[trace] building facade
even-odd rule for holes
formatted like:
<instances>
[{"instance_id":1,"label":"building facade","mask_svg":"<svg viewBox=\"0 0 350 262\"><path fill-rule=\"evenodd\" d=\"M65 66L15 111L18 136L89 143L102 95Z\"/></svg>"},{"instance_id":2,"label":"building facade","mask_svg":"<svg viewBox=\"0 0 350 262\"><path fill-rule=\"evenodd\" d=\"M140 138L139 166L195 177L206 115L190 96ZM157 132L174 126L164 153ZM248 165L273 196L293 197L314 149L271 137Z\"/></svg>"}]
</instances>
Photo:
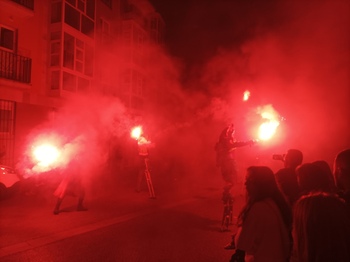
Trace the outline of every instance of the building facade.
<instances>
[{"instance_id":1,"label":"building facade","mask_svg":"<svg viewBox=\"0 0 350 262\"><path fill-rule=\"evenodd\" d=\"M141 115L147 91L147 75L143 72L142 58L147 50L143 47L151 43L157 45L162 44L164 29L164 23L161 17L147 0L50 0L46 1L36 0L0 0L0 164L14 166L25 142L26 136L30 130L54 115L57 109L63 106L67 97L93 92L97 92L107 96L119 97L129 111L135 115Z\"/></svg>"}]
</instances>

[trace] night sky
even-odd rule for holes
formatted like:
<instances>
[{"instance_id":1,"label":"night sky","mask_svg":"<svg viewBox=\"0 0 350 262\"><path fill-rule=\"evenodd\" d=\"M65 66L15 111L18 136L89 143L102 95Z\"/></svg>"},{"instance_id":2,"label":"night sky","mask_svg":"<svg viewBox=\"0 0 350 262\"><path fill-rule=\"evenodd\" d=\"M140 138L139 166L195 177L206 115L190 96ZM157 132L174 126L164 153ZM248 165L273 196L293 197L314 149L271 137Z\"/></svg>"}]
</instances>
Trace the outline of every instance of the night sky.
<instances>
[{"instance_id":1,"label":"night sky","mask_svg":"<svg viewBox=\"0 0 350 262\"><path fill-rule=\"evenodd\" d=\"M330 34L330 27L334 27L331 37L335 34L347 33L349 28L347 24L350 12L349 1L343 0L297 1L285 0L270 0L264 1L256 0L149 0L164 19L166 24L166 44L170 53L181 60L186 66L186 72L182 74L188 74L188 70L197 70L222 50L234 50L241 51L247 43L274 35L287 41L291 40L289 50L299 43L299 39L310 45L319 45L312 40L316 31L322 34ZM349 38L344 37L343 49Z\"/></svg>"},{"instance_id":2,"label":"night sky","mask_svg":"<svg viewBox=\"0 0 350 262\"><path fill-rule=\"evenodd\" d=\"M168 49L171 54L178 58L187 66L187 70L202 65L222 49L238 49L246 42L269 32L278 30L279 27L292 19L291 15L282 9L280 1L271 0L267 1L251 0L246 1L240 0L186 0L181 1L169 0L150 0L155 8L162 16L166 24L166 32L165 41Z\"/></svg>"},{"instance_id":3,"label":"night sky","mask_svg":"<svg viewBox=\"0 0 350 262\"><path fill-rule=\"evenodd\" d=\"M328 154L327 159L331 160L335 153L343 148L350 147L350 112L349 108L350 98L350 1L342 0L298 1L293 0L271 0L267 1L255 0L150 0L155 8L164 18L166 25L166 35L165 42L167 50L177 63L179 70L181 88L192 93L188 96L196 106L206 104L202 111L210 112L227 122L232 121L242 121L249 122L251 108L267 105L271 105L286 119L283 142L279 148L300 147L315 158ZM248 88L252 93L249 106L240 103L241 93ZM203 99L199 103L197 97Z\"/></svg>"}]
</instances>

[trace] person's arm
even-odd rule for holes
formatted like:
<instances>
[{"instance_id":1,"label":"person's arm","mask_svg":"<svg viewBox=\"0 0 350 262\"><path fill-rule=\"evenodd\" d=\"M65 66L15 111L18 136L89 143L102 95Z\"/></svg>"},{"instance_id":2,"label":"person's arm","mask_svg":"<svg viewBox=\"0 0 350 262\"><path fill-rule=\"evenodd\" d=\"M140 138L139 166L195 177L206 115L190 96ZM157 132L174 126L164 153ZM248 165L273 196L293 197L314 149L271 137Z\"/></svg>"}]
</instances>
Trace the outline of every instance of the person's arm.
<instances>
[{"instance_id":1,"label":"person's arm","mask_svg":"<svg viewBox=\"0 0 350 262\"><path fill-rule=\"evenodd\" d=\"M235 141L231 143L231 148L236 148L246 146L250 145L248 146L250 146L256 143L256 141L254 140L251 140L247 141Z\"/></svg>"}]
</instances>

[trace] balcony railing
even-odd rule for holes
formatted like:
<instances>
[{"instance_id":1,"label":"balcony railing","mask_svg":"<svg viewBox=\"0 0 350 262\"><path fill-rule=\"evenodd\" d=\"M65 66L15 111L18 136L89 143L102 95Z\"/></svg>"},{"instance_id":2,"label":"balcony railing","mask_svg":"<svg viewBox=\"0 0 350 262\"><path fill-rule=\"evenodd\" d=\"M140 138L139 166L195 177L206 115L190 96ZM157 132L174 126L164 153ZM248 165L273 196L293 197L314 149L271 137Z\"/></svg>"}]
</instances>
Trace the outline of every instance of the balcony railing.
<instances>
[{"instance_id":1,"label":"balcony railing","mask_svg":"<svg viewBox=\"0 0 350 262\"><path fill-rule=\"evenodd\" d=\"M32 59L25 57L9 52L2 50L0 50L0 78L4 78L24 83L30 83L31 81L31 69Z\"/></svg>"},{"instance_id":2,"label":"balcony railing","mask_svg":"<svg viewBox=\"0 0 350 262\"><path fill-rule=\"evenodd\" d=\"M21 5L31 10L34 10L34 0L10 0Z\"/></svg>"}]
</instances>

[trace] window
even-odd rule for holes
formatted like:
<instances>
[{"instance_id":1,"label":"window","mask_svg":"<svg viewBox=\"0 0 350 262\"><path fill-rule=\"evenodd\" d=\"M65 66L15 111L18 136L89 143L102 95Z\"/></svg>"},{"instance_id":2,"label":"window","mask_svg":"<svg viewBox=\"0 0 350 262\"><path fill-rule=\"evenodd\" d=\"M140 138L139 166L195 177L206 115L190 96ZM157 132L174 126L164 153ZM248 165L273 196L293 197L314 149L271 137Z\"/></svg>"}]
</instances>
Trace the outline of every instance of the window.
<instances>
[{"instance_id":1,"label":"window","mask_svg":"<svg viewBox=\"0 0 350 262\"><path fill-rule=\"evenodd\" d=\"M70 68L70 69L74 70L74 59L75 39L74 37L66 33L64 35L64 50L63 63L64 67Z\"/></svg>"},{"instance_id":2,"label":"window","mask_svg":"<svg viewBox=\"0 0 350 262\"><path fill-rule=\"evenodd\" d=\"M60 64L61 43L60 39L61 35L61 34L58 30L58 32L51 32L50 39L51 41L50 46L51 44L50 53L51 58L50 65L53 66L59 66Z\"/></svg>"},{"instance_id":3,"label":"window","mask_svg":"<svg viewBox=\"0 0 350 262\"><path fill-rule=\"evenodd\" d=\"M102 35L103 34L110 35L110 23L105 20L102 18L100 18L101 28Z\"/></svg>"},{"instance_id":4,"label":"window","mask_svg":"<svg viewBox=\"0 0 350 262\"><path fill-rule=\"evenodd\" d=\"M76 29L80 31L80 13L75 9L70 6L71 5L66 4L65 7L65 23L66 23Z\"/></svg>"},{"instance_id":5,"label":"window","mask_svg":"<svg viewBox=\"0 0 350 262\"><path fill-rule=\"evenodd\" d=\"M80 11L85 12L85 0L78 0L78 6L77 6Z\"/></svg>"},{"instance_id":6,"label":"window","mask_svg":"<svg viewBox=\"0 0 350 262\"><path fill-rule=\"evenodd\" d=\"M65 7L65 23L80 31L86 35L93 37L94 35L94 29L95 25L94 21L95 15L95 0L80 0L74 1L70 0L70 1L67 0Z\"/></svg>"},{"instance_id":7,"label":"window","mask_svg":"<svg viewBox=\"0 0 350 262\"><path fill-rule=\"evenodd\" d=\"M91 76L93 75L94 55L94 50L92 46L86 45L85 48L85 69L84 71L85 75Z\"/></svg>"},{"instance_id":8,"label":"window","mask_svg":"<svg viewBox=\"0 0 350 262\"><path fill-rule=\"evenodd\" d=\"M65 1L71 4L71 5L75 7L76 5L76 0L67 0Z\"/></svg>"},{"instance_id":9,"label":"window","mask_svg":"<svg viewBox=\"0 0 350 262\"><path fill-rule=\"evenodd\" d=\"M84 54L84 42L77 39L76 38L76 43L75 54L76 52L75 59L75 67L76 71L83 73Z\"/></svg>"},{"instance_id":10,"label":"window","mask_svg":"<svg viewBox=\"0 0 350 262\"><path fill-rule=\"evenodd\" d=\"M51 32L50 39L53 40L60 40L61 36L61 32L59 31L55 31L57 32Z\"/></svg>"},{"instance_id":11,"label":"window","mask_svg":"<svg viewBox=\"0 0 350 262\"><path fill-rule=\"evenodd\" d=\"M51 23L56 23L61 21L62 6L62 2L60 1L58 2L52 3L51 8Z\"/></svg>"},{"instance_id":12,"label":"window","mask_svg":"<svg viewBox=\"0 0 350 262\"><path fill-rule=\"evenodd\" d=\"M51 74L51 90L58 90L60 85L60 72L58 71L52 71Z\"/></svg>"},{"instance_id":13,"label":"window","mask_svg":"<svg viewBox=\"0 0 350 262\"><path fill-rule=\"evenodd\" d=\"M94 50L92 46L90 46L83 41L65 32L64 37L64 47L63 66L70 69L84 74L88 76L93 76L93 68Z\"/></svg>"},{"instance_id":14,"label":"window","mask_svg":"<svg viewBox=\"0 0 350 262\"><path fill-rule=\"evenodd\" d=\"M74 92L76 91L76 76L66 72L63 72L63 90Z\"/></svg>"},{"instance_id":15,"label":"window","mask_svg":"<svg viewBox=\"0 0 350 262\"><path fill-rule=\"evenodd\" d=\"M100 28L101 32L100 37L101 35L101 41L103 45L111 45L112 43L111 28L110 23L105 20L106 19L100 18Z\"/></svg>"},{"instance_id":16,"label":"window","mask_svg":"<svg viewBox=\"0 0 350 262\"><path fill-rule=\"evenodd\" d=\"M13 51L15 51L16 47L15 42L15 31L5 27L1 26L0 27L0 47Z\"/></svg>"},{"instance_id":17,"label":"window","mask_svg":"<svg viewBox=\"0 0 350 262\"><path fill-rule=\"evenodd\" d=\"M90 19L84 15L82 15L81 28L81 32L85 34L85 35L89 35L94 32L94 22Z\"/></svg>"},{"instance_id":18,"label":"window","mask_svg":"<svg viewBox=\"0 0 350 262\"><path fill-rule=\"evenodd\" d=\"M93 21L95 18L95 0L86 0L86 15L92 19Z\"/></svg>"},{"instance_id":19,"label":"window","mask_svg":"<svg viewBox=\"0 0 350 262\"><path fill-rule=\"evenodd\" d=\"M2 120L0 126L0 133L9 133L10 131L10 121L7 121L11 118L11 114L12 115L10 110L6 110L0 109L0 113L1 119Z\"/></svg>"},{"instance_id":20,"label":"window","mask_svg":"<svg viewBox=\"0 0 350 262\"><path fill-rule=\"evenodd\" d=\"M79 92L83 93L88 91L90 86L90 81L87 79L80 77L74 75L67 72L63 72L63 90L69 91L72 92Z\"/></svg>"},{"instance_id":21,"label":"window","mask_svg":"<svg viewBox=\"0 0 350 262\"><path fill-rule=\"evenodd\" d=\"M13 133L14 127L14 113L15 107L14 102L7 101L3 100L0 100L0 134L9 133L7 134Z\"/></svg>"},{"instance_id":22,"label":"window","mask_svg":"<svg viewBox=\"0 0 350 262\"><path fill-rule=\"evenodd\" d=\"M16 103L12 101L0 100L0 152L1 164L9 166L14 166L14 147L15 121Z\"/></svg>"},{"instance_id":23,"label":"window","mask_svg":"<svg viewBox=\"0 0 350 262\"><path fill-rule=\"evenodd\" d=\"M60 56L59 57L60 51L60 42L52 42L51 45L51 61L50 65L53 66L59 66L60 62L59 58Z\"/></svg>"},{"instance_id":24,"label":"window","mask_svg":"<svg viewBox=\"0 0 350 262\"><path fill-rule=\"evenodd\" d=\"M110 8L112 8L112 0L102 0L102 2Z\"/></svg>"}]
</instances>

